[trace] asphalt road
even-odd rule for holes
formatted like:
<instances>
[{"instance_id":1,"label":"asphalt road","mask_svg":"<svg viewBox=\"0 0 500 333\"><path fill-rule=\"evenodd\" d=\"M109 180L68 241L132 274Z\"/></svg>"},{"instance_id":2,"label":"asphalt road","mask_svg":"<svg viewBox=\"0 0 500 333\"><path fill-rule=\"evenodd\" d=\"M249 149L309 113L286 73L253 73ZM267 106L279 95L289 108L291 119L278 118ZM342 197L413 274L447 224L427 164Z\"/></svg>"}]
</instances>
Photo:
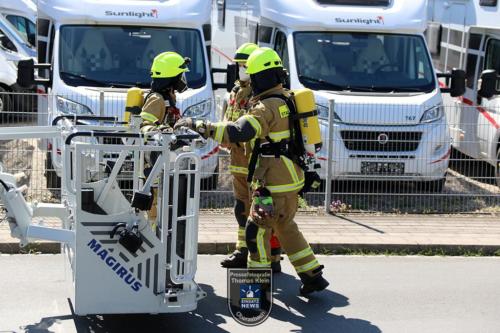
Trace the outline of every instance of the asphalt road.
<instances>
[{"instance_id":1,"label":"asphalt road","mask_svg":"<svg viewBox=\"0 0 500 333\"><path fill-rule=\"evenodd\" d=\"M288 262L284 261L285 273L276 277L273 311L265 323L256 328L249 328L238 325L229 315L226 300L226 272L217 266L221 256L200 256L197 280L208 294L207 298L201 301L197 310L193 313L169 315L125 315L76 317L71 315L71 309L67 298L71 287L70 271L65 270L64 260L61 255L0 255L0 332L57 332L71 333L76 332L249 332L399 332L500 332L500 258L418 257L360 257L354 256L320 257L326 268L326 276L331 282L330 289L309 299L296 296L299 284Z\"/></svg>"}]
</instances>

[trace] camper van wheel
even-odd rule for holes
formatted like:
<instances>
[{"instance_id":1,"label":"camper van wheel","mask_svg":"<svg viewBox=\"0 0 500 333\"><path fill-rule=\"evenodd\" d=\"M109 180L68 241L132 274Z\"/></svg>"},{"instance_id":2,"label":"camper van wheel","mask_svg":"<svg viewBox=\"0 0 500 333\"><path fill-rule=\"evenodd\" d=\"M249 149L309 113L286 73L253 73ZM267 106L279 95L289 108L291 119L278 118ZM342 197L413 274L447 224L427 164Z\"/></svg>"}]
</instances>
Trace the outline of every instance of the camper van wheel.
<instances>
[{"instance_id":1,"label":"camper van wheel","mask_svg":"<svg viewBox=\"0 0 500 333\"><path fill-rule=\"evenodd\" d=\"M54 167L52 163L51 152L47 152L46 155L45 168L45 172L44 174L46 178L46 183L47 189L55 195L60 195L61 183L61 179L57 174L54 169Z\"/></svg>"},{"instance_id":2,"label":"camper van wheel","mask_svg":"<svg viewBox=\"0 0 500 333\"><path fill-rule=\"evenodd\" d=\"M497 151L495 173L495 177L497 186L500 187L500 147L499 148ZM500 146L500 142L499 145Z\"/></svg>"}]
</instances>

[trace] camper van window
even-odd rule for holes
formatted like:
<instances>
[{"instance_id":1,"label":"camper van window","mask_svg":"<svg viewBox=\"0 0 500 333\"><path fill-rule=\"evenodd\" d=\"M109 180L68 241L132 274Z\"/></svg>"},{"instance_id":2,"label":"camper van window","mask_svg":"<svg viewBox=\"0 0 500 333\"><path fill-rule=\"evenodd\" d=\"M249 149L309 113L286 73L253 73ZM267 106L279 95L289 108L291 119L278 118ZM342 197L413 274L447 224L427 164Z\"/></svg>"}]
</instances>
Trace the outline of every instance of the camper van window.
<instances>
[{"instance_id":1,"label":"camper van window","mask_svg":"<svg viewBox=\"0 0 500 333\"><path fill-rule=\"evenodd\" d=\"M493 69L497 71L497 73L500 73L500 40L494 39L490 39L486 50L486 56L485 65L484 69ZM497 89L500 89L500 82L497 81Z\"/></svg>"},{"instance_id":2,"label":"camper van window","mask_svg":"<svg viewBox=\"0 0 500 333\"><path fill-rule=\"evenodd\" d=\"M450 29L449 41L447 42L450 44L458 46L462 46L462 44L463 32L458 30L452 29Z\"/></svg>"},{"instance_id":3,"label":"camper van window","mask_svg":"<svg viewBox=\"0 0 500 333\"><path fill-rule=\"evenodd\" d=\"M480 4L481 6L496 7L497 5L497 0L480 0Z\"/></svg>"},{"instance_id":4,"label":"camper van window","mask_svg":"<svg viewBox=\"0 0 500 333\"><path fill-rule=\"evenodd\" d=\"M422 36L373 33L323 32L296 32L294 36L298 74L302 84L312 89L325 89L330 90L336 86L337 90L386 92L384 91L405 92L429 92L435 89L434 73Z\"/></svg>"},{"instance_id":5,"label":"camper van window","mask_svg":"<svg viewBox=\"0 0 500 333\"><path fill-rule=\"evenodd\" d=\"M287 42L286 36L283 32L279 31L278 32L276 36L275 47L276 51L282 60L284 68L288 70L289 70L289 60Z\"/></svg>"},{"instance_id":6,"label":"camper van window","mask_svg":"<svg viewBox=\"0 0 500 333\"><path fill-rule=\"evenodd\" d=\"M454 68L462 68L460 61L460 59L461 53L458 51L450 49L448 49L448 54L447 61L446 65L447 71L451 71Z\"/></svg>"},{"instance_id":7,"label":"camper van window","mask_svg":"<svg viewBox=\"0 0 500 333\"><path fill-rule=\"evenodd\" d=\"M133 86L137 84L141 87L150 87L150 69L154 57L162 52L173 51L192 59L186 77L190 88L199 88L205 85L206 77L205 57L202 46L201 35L198 30L174 28L156 28L108 26L74 26L69 25L61 27L59 55L60 61L60 77L66 84L74 86Z\"/></svg>"},{"instance_id":8,"label":"camper van window","mask_svg":"<svg viewBox=\"0 0 500 333\"><path fill-rule=\"evenodd\" d=\"M6 17L8 21L12 24L21 35L25 41L28 41L31 46L34 46L36 35L36 27L34 23L26 17L14 15L7 15Z\"/></svg>"},{"instance_id":9,"label":"camper van window","mask_svg":"<svg viewBox=\"0 0 500 333\"><path fill-rule=\"evenodd\" d=\"M0 46L5 49L15 52L17 52L17 48L16 47L11 40L7 37L1 29L0 31Z\"/></svg>"},{"instance_id":10,"label":"camper van window","mask_svg":"<svg viewBox=\"0 0 500 333\"><path fill-rule=\"evenodd\" d=\"M476 81L475 79L475 75L477 62L477 55L473 54L469 54L467 55L466 76L466 84L468 88L473 89L474 89L474 85Z\"/></svg>"},{"instance_id":11,"label":"camper van window","mask_svg":"<svg viewBox=\"0 0 500 333\"><path fill-rule=\"evenodd\" d=\"M480 48L482 37L482 35L480 34L471 33L469 36L469 40L468 47L470 49L477 50L481 49Z\"/></svg>"}]
</instances>

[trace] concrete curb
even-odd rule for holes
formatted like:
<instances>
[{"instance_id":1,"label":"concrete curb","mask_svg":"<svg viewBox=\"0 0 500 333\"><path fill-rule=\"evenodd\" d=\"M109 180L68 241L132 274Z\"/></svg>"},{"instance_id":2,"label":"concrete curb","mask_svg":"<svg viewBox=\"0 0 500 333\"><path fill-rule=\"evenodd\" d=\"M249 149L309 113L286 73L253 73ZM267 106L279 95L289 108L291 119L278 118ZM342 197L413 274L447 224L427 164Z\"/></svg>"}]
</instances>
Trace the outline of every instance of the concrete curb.
<instances>
[{"instance_id":1,"label":"concrete curb","mask_svg":"<svg viewBox=\"0 0 500 333\"><path fill-rule=\"evenodd\" d=\"M472 255L495 256L500 255L500 245L479 245L421 244L360 244L348 243L344 244L334 243L310 243L311 246L315 253L320 254L353 254L351 253L382 254L386 253L393 254L424 254L428 253L431 255ZM21 249L18 242L9 242L7 243L0 243L0 253L5 254L14 254L37 253L53 254L61 252L61 247L59 243L51 242L43 242L33 243ZM234 250L234 243L203 242L199 243L198 254L228 254Z\"/></svg>"},{"instance_id":2,"label":"concrete curb","mask_svg":"<svg viewBox=\"0 0 500 333\"><path fill-rule=\"evenodd\" d=\"M61 252L61 247L60 243L50 242L40 242L32 243L27 246L23 248L20 247L19 242L5 242L0 244L0 253L5 254L17 254L36 253L55 254Z\"/></svg>"}]
</instances>

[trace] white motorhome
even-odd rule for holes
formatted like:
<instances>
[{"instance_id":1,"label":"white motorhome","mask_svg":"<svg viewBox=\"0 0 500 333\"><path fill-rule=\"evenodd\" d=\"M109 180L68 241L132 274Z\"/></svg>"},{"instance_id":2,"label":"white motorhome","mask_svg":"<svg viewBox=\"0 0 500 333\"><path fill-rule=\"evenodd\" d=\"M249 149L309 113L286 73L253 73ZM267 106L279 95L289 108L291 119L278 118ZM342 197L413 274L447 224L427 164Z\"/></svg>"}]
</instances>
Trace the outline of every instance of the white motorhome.
<instances>
[{"instance_id":1,"label":"white motorhome","mask_svg":"<svg viewBox=\"0 0 500 333\"><path fill-rule=\"evenodd\" d=\"M201 0L139 1L93 0L38 0L37 47L39 64L50 63L51 70L39 70L39 76L48 79L46 94L39 101L39 109L47 113L40 125L50 124L56 116L67 114L118 116L121 120L125 109L126 92L129 87L138 86L147 90L150 85L150 69L153 58L161 52L174 51L192 59L186 76L189 89L177 97L177 106L184 116L212 119L215 115L215 107L209 60L211 6L209 2ZM218 160L217 153L218 146L210 139L199 151L202 161L202 171L205 178L214 184ZM60 175L60 155L49 153L47 167ZM57 188L60 180L52 175L47 175L48 188ZM59 152L57 145L61 143L55 142L50 151Z\"/></svg>"},{"instance_id":2,"label":"white motorhome","mask_svg":"<svg viewBox=\"0 0 500 333\"><path fill-rule=\"evenodd\" d=\"M35 24L36 20L36 3L30 0L0 0L0 14L4 16L17 30L22 37L28 41L31 46L35 47L36 37L36 28Z\"/></svg>"},{"instance_id":3,"label":"white motorhome","mask_svg":"<svg viewBox=\"0 0 500 333\"><path fill-rule=\"evenodd\" d=\"M15 93L22 93L30 91L21 87L17 84L17 64L19 60L23 59L36 57L36 52L34 48L30 46L28 42L4 16L0 15L0 112L11 112L15 110L24 110L31 111L31 104L32 98L21 98Z\"/></svg>"},{"instance_id":4,"label":"white motorhome","mask_svg":"<svg viewBox=\"0 0 500 333\"><path fill-rule=\"evenodd\" d=\"M328 101L333 99L335 104L333 159L332 173L334 179L399 180L416 181L430 190L439 191L443 188L450 152L450 136L443 110L442 96L423 34L426 27L427 1L379 0L366 1L352 0L309 0L299 1L276 0L270 1L262 0L258 2L247 1L239 11L245 18L246 25L258 22L257 37L260 45L272 47L279 53L290 76L290 87L294 89L306 87L314 90L320 116L323 137L328 138ZM319 153L322 161L321 177L325 178L326 164L326 148ZM232 8L230 4L225 4L219 0L219 8ZM243 27L235 22L235 29ZM251 41L253 34L246 34ZM236 36L244 36L236 30Z\"/></svg>"},{"instance_id":5,"label":"white motorhome","mask_svg":"<svg viewBox=\"0 0 500 333\"><path fill-rule=\"evenodd\" d=\"M455 106L446 109L453 141L454 148L472 158L485 161L495 167L497 185L500 186L500 82L497 75L500 71L500 12L498 0L467 0L455 1L429 0L429 27L427 34L432 51L435 65L438 70L445 71L453 67L466 68L466 91L463 98L453 101Z\"/></svg>"}]
</instances>

